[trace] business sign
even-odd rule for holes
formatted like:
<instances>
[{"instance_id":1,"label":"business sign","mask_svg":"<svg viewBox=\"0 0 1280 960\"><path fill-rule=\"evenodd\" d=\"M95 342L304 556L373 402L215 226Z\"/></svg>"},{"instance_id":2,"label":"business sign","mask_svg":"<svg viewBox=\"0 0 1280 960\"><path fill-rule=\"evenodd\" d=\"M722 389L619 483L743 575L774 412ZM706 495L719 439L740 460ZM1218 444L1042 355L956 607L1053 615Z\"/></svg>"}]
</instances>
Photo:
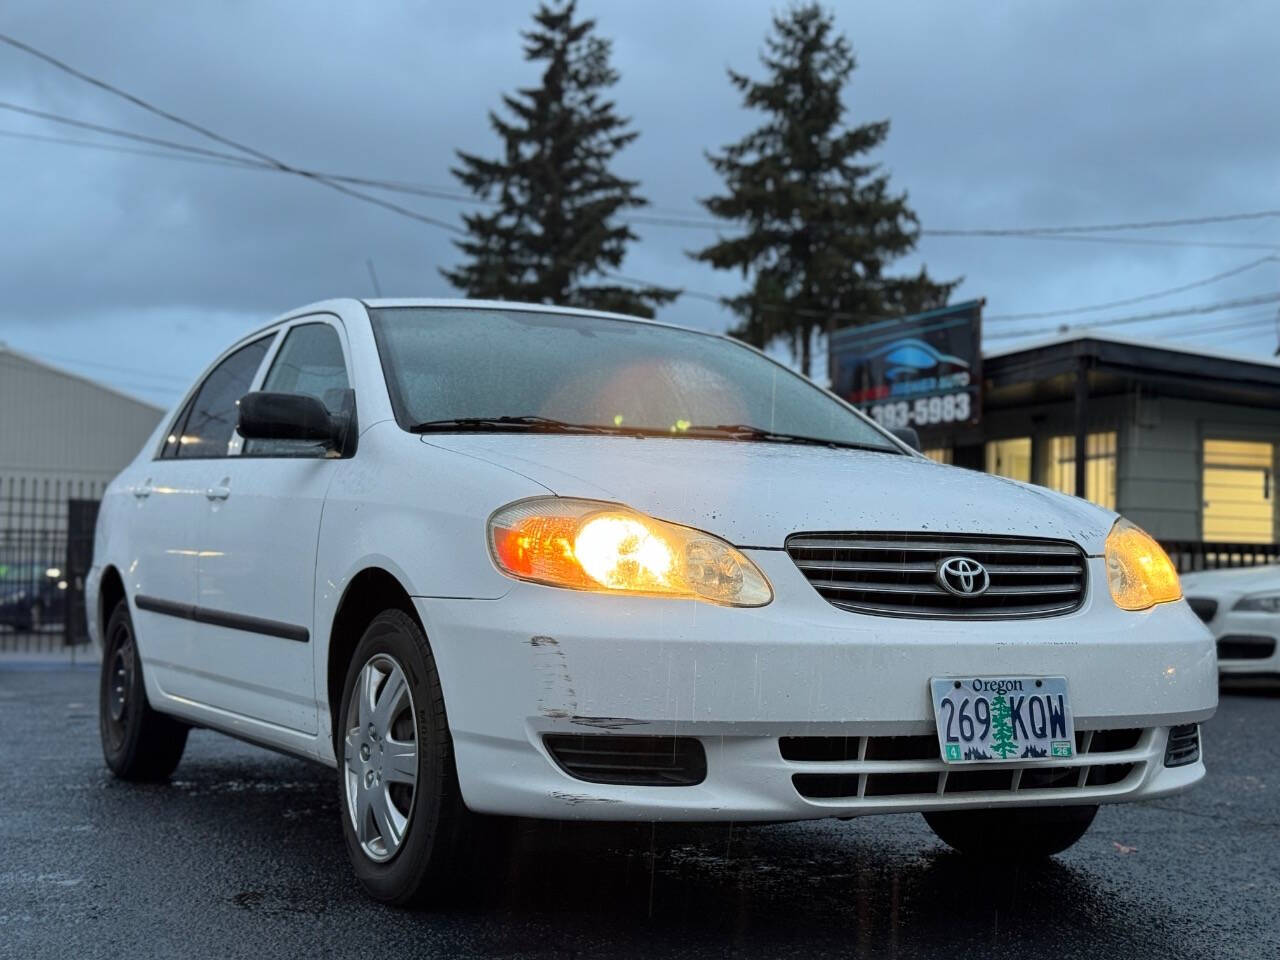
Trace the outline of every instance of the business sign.
<instances>
[{"instance_id":1,"label":"business sign","mask_svg":"<svg viewBox=\"0 0 1280 960\"><path fill-rule=\"evenodd\" d=\"M842 398L866 412L884 427L924 427L948 424L976 424L980 421L982 377L980 340L982 299L897 319L836 330L831 336L832 388Z\"/></svg>"}]
</instances>

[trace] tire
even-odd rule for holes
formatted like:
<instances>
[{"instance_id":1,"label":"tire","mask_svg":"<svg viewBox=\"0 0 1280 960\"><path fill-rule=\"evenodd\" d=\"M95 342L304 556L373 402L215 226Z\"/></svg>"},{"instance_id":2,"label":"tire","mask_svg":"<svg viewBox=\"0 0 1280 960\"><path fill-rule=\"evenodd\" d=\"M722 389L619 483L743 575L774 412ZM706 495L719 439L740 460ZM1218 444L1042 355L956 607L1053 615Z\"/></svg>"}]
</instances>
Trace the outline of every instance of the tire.
<instances>
[{"instance_id":1,"label":"tire","mask_svg":"<svg viewBox=\"0 0 1280 960\"><path fill-rule=\"evenodd\" d=\"M479 819L467 811L461 797L439 677L428 641L417 622L402 610L394 609L379 613L365 630L348 667L335 734L339 804L345 842L357 879L371 898L393 905L422 904L447 898L465 872L463 858Z\"/></svg>"},{"instance_id":2,"label":"tire","mask_svg":"<svg viewBox=\"0 0 1280 960\"><path fill-rule=\"evenodd\" d=\"M950 811L923 813L925 820L940 839L960 853L982 860L1010 862L1029 862L1044 859L1064 851L1077 842L1087 832L1098 810L1098 805L1056 807L1012 807L967 811Z\"/></svg>"},{"instance_id":3,"label":"tire","mask_svg":"<svg viewBox=\"0 0 1280 960\"><path fill-rule=\"evenodd\" d=\"M184 750L189 729L186 725L151 708L146 697L142 664L138 655L134 630L126 601L121 599L112 612L107 622L99 689L99 722L104 758L107 765L118 778L131 781L153 781L167 779L179 763Z\"/></svg>"}]
</instances>

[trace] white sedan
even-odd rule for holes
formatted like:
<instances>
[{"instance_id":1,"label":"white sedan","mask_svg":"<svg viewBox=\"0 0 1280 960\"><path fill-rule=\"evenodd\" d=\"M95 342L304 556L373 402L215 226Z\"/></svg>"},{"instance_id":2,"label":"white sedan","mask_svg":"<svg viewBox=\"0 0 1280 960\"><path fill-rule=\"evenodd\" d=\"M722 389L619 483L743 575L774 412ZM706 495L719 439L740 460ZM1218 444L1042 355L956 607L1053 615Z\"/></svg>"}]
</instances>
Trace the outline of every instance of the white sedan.
<instances>
[{"instance_id":1,"label":"white sedan","mask_svg":"<svg viewBox=\"0 0 1280 960\"><path fill-rule=\"evenodd\" d=\"M101 731L107 765L122 778L165 778L178 764L190 726L208 728L336 768L344 835L357 878L374 898L401 903L441 892L491 815L638 821L774 821L916 811L952 846L981 857L1046 857L1077 841L1102 803L1150 799L1185 789L1203 777L1198 727L1217 707L1217 667L1212 639L1184 601L1174 568L1152 538L1111 512L1043 489L931 462L823 390L752 349L722 336L595 312L486 302L339 300L298 309L233 345L206 371L104 496L87 594L90 620L103 652Z\"/></svg>"},{"instance_id":2,"label":"white sedan","mask_svg":"<svg viewBox=\"0 0 1280 960\"><path fill-rule=\"evenodd\" d=\"M1216 636L1220 671L1225 676L1268 676L1280 678L1280 652L1277 648L1277 640L1280 636L1280 565L1260 565L1246 568L1203 571L1185 575L1184 580L1190 605Z\"/></svg>"}]
</instances>

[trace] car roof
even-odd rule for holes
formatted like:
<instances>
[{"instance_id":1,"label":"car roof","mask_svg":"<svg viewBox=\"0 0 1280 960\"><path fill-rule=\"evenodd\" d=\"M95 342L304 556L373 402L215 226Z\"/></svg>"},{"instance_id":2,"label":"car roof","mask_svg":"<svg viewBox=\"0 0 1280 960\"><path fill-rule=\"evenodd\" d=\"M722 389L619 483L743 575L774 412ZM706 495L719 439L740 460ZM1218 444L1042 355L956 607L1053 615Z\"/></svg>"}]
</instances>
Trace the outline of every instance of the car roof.
<instances>
[{"instance_id":1,"label":"car roof","mask_svg":"<svg viewBox=\"0 0 1280 960\"><path fill-rule=\"evenodd\" d=\"M526 302L456 298L378 298L359 300L367 307L373 309L405 307L436 308L517 310L525 312L556 313L618 320L659 326L674 327L678 325L637 316L578 307Z\"/></svg>"},{"instance_id":2,"label":"car roof","mask_svg":"<svg viewBox=\"0 0 1280 960\"><path fill-rule=\"evenodd\" d=\"M332 298L296 307L275 317L269 322L242 335L220 355L219 359L240 346L285 323L310 315L323 313L340 314L344 308L358 306L368 309L415 307L425 308L480 309L548 313L588 317L628 322L684 331L718 339L731 339L724 334L679 324L612 312L578 307L510 301L455 298Z\"/></svg>"}]
</instances>

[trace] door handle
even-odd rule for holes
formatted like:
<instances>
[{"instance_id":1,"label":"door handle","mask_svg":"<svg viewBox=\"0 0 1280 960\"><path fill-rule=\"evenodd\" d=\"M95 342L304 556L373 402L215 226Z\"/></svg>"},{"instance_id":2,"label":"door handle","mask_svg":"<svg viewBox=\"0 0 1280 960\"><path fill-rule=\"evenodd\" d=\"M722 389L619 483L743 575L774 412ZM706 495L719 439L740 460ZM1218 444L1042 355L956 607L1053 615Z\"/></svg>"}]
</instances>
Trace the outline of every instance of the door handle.
<instances>
[{"instance_id":1,"label":"door handle","mask_svg":"<svg viewBox=\"0 0 1280 960\"><path fill-rule=\"evenodd\" d=\"M151 485L151 478L147 478L142 485L132 487L132 492L136 499L141 500L145 499L150 496L153 491Z\"/></svg>"},{"instance_id":2,"label":"door handle","mask_svg":"<svg viewBox=\"0 0 1280 960\"><path fill-rule=\"evenodd\" d=\"M224 480L222 484L209 487L206 491L206 497L211 501L225 501L230 495L231 491L228 482Z\"/></svg>"}]
</instances>

